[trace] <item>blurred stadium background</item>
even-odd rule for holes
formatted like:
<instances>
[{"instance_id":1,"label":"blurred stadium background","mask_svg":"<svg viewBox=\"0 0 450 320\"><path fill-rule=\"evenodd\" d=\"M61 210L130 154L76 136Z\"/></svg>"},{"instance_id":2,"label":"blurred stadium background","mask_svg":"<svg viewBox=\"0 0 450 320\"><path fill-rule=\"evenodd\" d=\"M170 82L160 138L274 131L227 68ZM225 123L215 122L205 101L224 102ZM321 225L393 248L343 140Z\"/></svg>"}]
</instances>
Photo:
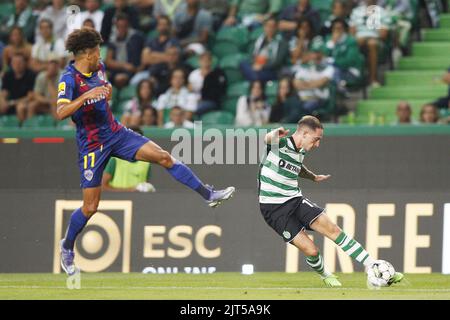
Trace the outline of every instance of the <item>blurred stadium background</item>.
<instances>
[{"instance_id":1,"label":"blurred stadium background","mask_svg":"<svg viewBox=\"0 0 450 320\"><path fill-rule=\"evenodd\" d=\"M89 18L105 39L101 52L114 88L111 106L115 116L128 126L140 126L146 135L168 150L172 150L177 143L170 138L175 127L192 128L194 121L202 121L202 134L213 127L223 133L228 129L263 130L283 126L294 130L296 121L302 114L315 114L325 123L325 138L321 147L306 159L311 170L332 174L332 181L319 185L302 181L304 193L319 204L374 255L392 262L397 270L413 274L450 273L450 172L449 161L450 129L449 122L450 26L449 1L373 1L384 10L361 17L364 1L299 0L255 1L161 1L157 0L75 1L0 1L0 49L2 53L0 113L0 266L0 285L12 273L60 273L57 245L71 212L81 201L73 125L70 120L57 122L54 117L59 73L70 58L60 47L69 31ZM77 242L78 262L84 272L144 272L149 274L239 272L244 264L252 264L256 272L287 272L309 271L302 257L282 243L264 223L258 211L256 187L257 163L249 163L253 140L243 131L234 131L218 144L228 153L226 142L244 136L247 142L233 147L233 160L240 154L247 154L248 161L235 165L194 163L193 168L203 180L218 186L235 185L238 191L233 199L214 211L204 206L200 199L172 181L162 169L152 167L150 181L156 187L157 193L104 192L98 213ZM332 271L348 273L363 271L327 242L317 236L316 241ZM373 30L363 29L379 12L381 25L371 37L377 45L360 40ZM52 285L45 276L38 280L15 280L17 285ZM162 38L157 30L165 30L163 14L170 17L168 40ZM335 17L340 17L349 27L348 32L336 29ZM435 290L445 278L433 278L429 280ZM72 21L69 5L80 6ZM270 287L278 276L260 280ZM193 144L192 159L203 151ZM166 3L178 3L178 9L164 8ZM425 278L415 278L418 287L426 284ZM203 137L199 145L205 148L210 142ZM93 286L106 285L101 278ZM189 12L195 12L195 19L189 19ZM138 286L142 279L133 279Z\"/></svg>"}]
</instances>

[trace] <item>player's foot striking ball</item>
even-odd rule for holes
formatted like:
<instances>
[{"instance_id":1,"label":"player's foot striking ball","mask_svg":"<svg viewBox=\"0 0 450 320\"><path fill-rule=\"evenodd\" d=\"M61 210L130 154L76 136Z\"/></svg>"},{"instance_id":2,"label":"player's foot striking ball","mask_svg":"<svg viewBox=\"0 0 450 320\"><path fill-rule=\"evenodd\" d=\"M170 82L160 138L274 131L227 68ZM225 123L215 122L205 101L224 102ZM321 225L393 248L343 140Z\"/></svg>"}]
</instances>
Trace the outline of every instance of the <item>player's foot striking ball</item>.
<instances>
[{"instance_id":1,"label":"player's foot striking ball","mask_svg":"<svg viewBox=\"0 0 450 320\"><path fill-rule=\"evenodd\" d=\"M60 121L70 116L76 125L79 154L78 161L81 179L81 187L83 191L83 206L73 212L65 237L61 244L61 264L64 270L70 275L77 271L73 262L74 258L73 248L77 236L83 229L92 215L96 213L101 193L101 180L104 169L110 157L117 157L131 162L138 161L146 161L162 165L173 178L200 194L210 207L215 207L231 197L234 191L233 187L217 191L206 185L184 164L173 158L169 153L147 138L125 127L113 117L108 101L112 95L112 87L106 78L105 68L100 59L100 45L102 41L101 35L92 28L82 28L74 31L70 34L66 42L66 49L74 54L75 60L69 63L58 84L57 116Z\"/></svg>"},{"instance_id":2,"label":"player's foot striking ball","mask_svg":"<svg viewBox=\"0 0 450 320\"><path fill-rule=\"evenodd\" d=\"M307 169L303 163L306 153L318 147L323 136L323 127L319 120L312 116L305 116L298 122L296 131L289 137L289 131L281 127L268 133L264 138L267 145L267 154L260 166L259 179L259 196L260 210L267 224L271 227L287 242L295 246L305 254L307 264L320 275L326 285L330 287L335 287L341 285L334 275L327 270L319 250L304 230L313 230L325 236L335 242L349 256L366 267L370 266L374 261L367 251L354 239L348 235L329 219L322 208L303 196L298 181L298 177L320 182L329 179L331 175L317 175ZM402 277L396 276L396 282L401 281Z\"/></svg>"}]
</instances>

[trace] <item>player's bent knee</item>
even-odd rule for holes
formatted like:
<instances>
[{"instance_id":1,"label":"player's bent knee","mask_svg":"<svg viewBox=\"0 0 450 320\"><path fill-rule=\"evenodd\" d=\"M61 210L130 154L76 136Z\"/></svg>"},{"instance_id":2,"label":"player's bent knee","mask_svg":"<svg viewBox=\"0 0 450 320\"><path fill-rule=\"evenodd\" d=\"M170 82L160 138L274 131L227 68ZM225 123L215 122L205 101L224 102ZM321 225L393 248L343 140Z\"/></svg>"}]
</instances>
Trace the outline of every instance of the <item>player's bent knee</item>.
<instances>
[{"instance_id":1,"label":"player's bent knee","mask_svg":"<svg viewBox=\"0 0 450 320\"><path fill-rule=\"evenodd\" d=\"M160 155L158 160L158 164L166 168L169 168L173 166L173 159L171 155L166 151L165 152L164 150L160 152Z\"/></svg>"}]
</instances>

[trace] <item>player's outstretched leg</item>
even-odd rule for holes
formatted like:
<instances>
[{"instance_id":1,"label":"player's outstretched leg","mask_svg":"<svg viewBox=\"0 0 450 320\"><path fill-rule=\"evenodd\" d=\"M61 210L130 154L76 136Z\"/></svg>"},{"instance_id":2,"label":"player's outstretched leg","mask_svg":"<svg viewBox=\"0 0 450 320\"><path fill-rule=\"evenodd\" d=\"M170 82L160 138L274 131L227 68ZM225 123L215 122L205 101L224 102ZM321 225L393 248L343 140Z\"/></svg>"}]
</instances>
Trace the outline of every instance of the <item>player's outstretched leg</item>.
<instances>
[{"instance_id":1,"label":"player's outstretched leg","mask_svg":"<svg viewBox=\"0 0 450 320\"><path fill-rule=\"evenodd\" d=\"M312 269L318 273L324 282L326 286L331 287L338 287L342 286L337 277L327 270L324 264L323 259L318 249L313 242L303 230L290 242L306 255L306 262Z\"/></svg>"},{"instance_id":2,"label":"player's outstretched leg","mask_svg":"<svg viewBox=\"0 0 450 320\"><path fill-rule=\"evenodd\" d=\"M353 259L358 262L364 264L366 272L370 265L374 263L374 259L370 255L359 242L354 239L348 235L343 231L325 215L321 215L311 224L311 228L315 231L327 237L331 240L335 242L343 251ZM403 275L397 272L394 276L395 282L399 282L403 279Z\"/></svg>"},{"instance_id":3,"label":"player's outstretched leg","mask_svg":"<svg viewBox=\"0 0 450 320\"><path fill-rule=\"evenodd\" d=\"M74 264L74 245L77 237L85 227L89 219L97 211L101 190L100 186L95 188L89 188L83 189L83 207L79 208L72 213L69 225L66 231L65 238L61 240L60 244L61 258L61 267L70 276L80 271Z\"/></svg>"},{"instance_id":4,"label":"player's outstretched leg","mask_svg":"<svg viewBox=\"0 0 450 320\"><path fill-rule=\"evenodd\" d=\"M210 207L215 207L221 204L225 200L230 199L235 191L235 187L229 187L222 190L216 190L211 186L203 184L201 180L196 176L190 168L181 162L175 159L166 151L156 144L151 141L149 141L140 148L136 154L136 160L146 161L159 164L165 168L173 178L200 194L205 200Z\"/></svg>"}]
</instances>

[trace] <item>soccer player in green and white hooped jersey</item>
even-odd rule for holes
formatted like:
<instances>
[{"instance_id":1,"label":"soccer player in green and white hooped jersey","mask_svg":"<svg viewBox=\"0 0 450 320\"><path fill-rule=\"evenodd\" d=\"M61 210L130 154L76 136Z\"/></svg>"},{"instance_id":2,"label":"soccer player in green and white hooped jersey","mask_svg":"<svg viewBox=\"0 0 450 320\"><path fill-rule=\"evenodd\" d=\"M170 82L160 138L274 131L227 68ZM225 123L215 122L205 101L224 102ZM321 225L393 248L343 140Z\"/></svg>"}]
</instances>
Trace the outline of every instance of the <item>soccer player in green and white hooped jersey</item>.
<instances>
[{"instance_id":1,"label":"soccer player in green and white hooped jersey","mask_svg":"<svg viewBox=\"0 0 450 320\"><path fill-rule=\"evenodd\" d=\"M342 286L335 275L329 272L324 265L323 259L317 247L304 230L313 230L329 238L342 248L344 252L358 262L363 264L367 269L374 261L368 252L357 241L353 239L328 218L323 209L303 196L298 184L298 177L318 182L324 181L330 178L330 175L316 175L302 164L306 153L318 147L323 136L323 127L319 120L312 116L305 116L298 122L296 131L290 136L288 136L289 131L281 127L270 132L264 137L267 145L267 155L261 164L259 175L259 199L261 212L266 222L287 242L295 246L306 255L306 263L319 274L327 286L331 287ZM403 274L396 272L391 283L402 281Z\"/></svg>"}]
</instances>

